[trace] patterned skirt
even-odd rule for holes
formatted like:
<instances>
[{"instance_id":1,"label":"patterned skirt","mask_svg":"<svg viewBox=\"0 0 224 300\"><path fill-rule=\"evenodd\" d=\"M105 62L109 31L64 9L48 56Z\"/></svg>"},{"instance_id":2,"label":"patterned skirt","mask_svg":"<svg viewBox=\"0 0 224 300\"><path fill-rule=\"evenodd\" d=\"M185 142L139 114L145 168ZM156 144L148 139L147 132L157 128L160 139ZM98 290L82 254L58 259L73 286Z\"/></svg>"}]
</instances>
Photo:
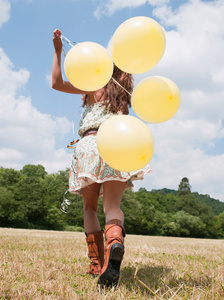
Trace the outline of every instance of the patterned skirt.
<instances>
[{"instance_id":1,"label":"patterned skirt","mask_svg":"<svg viewBox=\"0 0 224 300\"><path fill-rule=\"evenodd\" d=\"M71 169L70 168L69 185L69 192L76 194L82 195L82 189L89 185L93 183L97 183L101 184L100 193L101 197L103 193L103 182L108 181L117 181L126 182L126 188L124 189L129 189L133 187L132 180L140 180L144 178L144 175L151 172L151 168L147 165L143 169L133 172L121 172L116 170L112 168L108 165L104 161L99 154L97 147L96 140L96 135L90 135L83 138L78 142L74 152Z\"/></svg>"}]
</instances>

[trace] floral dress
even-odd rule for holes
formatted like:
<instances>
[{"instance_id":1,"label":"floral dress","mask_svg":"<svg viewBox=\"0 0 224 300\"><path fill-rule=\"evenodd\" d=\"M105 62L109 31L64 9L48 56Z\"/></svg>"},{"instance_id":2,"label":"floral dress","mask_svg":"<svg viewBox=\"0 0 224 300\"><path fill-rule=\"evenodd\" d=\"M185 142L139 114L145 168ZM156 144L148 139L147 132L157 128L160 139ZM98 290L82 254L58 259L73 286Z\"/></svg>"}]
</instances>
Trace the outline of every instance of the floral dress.
<instances>
[{"instance_id":1,"label":"floral dress","mask_svg":"<svg viewBox=\"0 0 224 300\"><path fill-rule=\"evenodd\" d=\"M107 119L113 115L113 113L109 112L103 102L98 102L93 104L87 104L84 109L79 125L79 134L82 139L78 142L74 152L71 169L70 168L69 185L69 192L76 194L82 195L82 189L95 182L101 184L100 193L101 197L103 193L103 182L112 180L126 182L126 189L133 188L132 180L143 179L143 176L152 171L148 165L139 171L131 172L121 172L112 168L106 164L99 154L96 141L96 135L88 135L83 137L84 132L90 129L96 129Z\"/></svg>"}]
</instances>

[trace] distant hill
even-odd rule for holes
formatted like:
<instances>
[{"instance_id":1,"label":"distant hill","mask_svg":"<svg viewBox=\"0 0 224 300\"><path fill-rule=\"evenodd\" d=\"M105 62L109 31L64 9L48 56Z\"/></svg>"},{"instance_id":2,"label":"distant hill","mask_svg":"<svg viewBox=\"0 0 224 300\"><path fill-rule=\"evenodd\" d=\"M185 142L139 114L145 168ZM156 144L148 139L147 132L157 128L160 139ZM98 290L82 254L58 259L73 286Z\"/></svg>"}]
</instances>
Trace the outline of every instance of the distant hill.
<instances>
[{"instance_id":1,"label":"distant hill","mask_svg":"<svg viewBox=\"0 0 224 300\"><path fill-rule=\"evenodd\" d=\"M191 194L201 202L205 204L211 208L215 215L218 215L224 211L224 202L222 202L216 199L210 197L209 195L205 194L199 194L198 192L194 192ZM170 194L177 195L177 190L176 190L164 188L162 189L156 190L152 190L152 192L163 194Z\"/></svg>"},{"instance_id":2,"label":"distant hill","mask_svg":"<svg viewBox=\"0 0 224 300\"><path fill-rule=\"evenodd\" d=\"M209 195L205 194L205 195L197 193L198 192L193 192L194 197L199 199L202 203L204 203L209 206L210 206L213 212L217 215L218 215L224 211L224 202L222 202L216 199L211 198Z\"/></svg>"},{"instance_id":3,"label":"distant hill","mask_svg":"<svg viewBox=\"0 0 224 300\"><path fill-rule=\"evenodd\" d=\"M154 189L150 192L153 192L161 194L172 194L177 195L177 191L173 189L172 189L162 188L164 189L160 189L156 190Z\"/></svg>"}]
</instances>

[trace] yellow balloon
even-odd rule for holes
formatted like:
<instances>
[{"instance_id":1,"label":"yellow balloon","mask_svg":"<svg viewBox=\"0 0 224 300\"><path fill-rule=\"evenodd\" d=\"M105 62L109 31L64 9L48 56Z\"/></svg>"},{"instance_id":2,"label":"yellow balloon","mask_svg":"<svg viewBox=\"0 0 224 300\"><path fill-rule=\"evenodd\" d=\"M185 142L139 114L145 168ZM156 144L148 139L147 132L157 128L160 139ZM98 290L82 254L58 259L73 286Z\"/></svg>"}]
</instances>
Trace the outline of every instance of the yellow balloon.
<instances>
[{"instance_id":1,"label":"yellow balloon","mask_svg":"<svg viewBox=\"0 0 224 300\"><path fill-rule=\"evenodd\" d=\"M128 73L142 73L147 71L154 67L159 61L163 55L165 48L166 41L165 40L165 35L162 27L154 20L150 18L140 16L131 18L122 23L117 29L114 34L111 41L111 52L114 63L122 70Z\"/></svg>"},{"instance_id":2,"label":"yellow balloon","mask_svg":"<svg viewBox=\"0 0 224 300\"><path fill-rule=\"evenodd\" d=\"M107 164L116 170L121 171L128 172L135 171L139 170L149 163L153 155L154 149L154 143L152 134L147 125L139 119L135 117L126 115L117 115L111 117L102 123L98 131L97 138L97 144L98 150L101 156Z\"/></svg>"},{"instance_id":3,"label":"yellow balloon","mask_svg":"<svg viewBox=\"0 0 224 300\"><path fill-rule=\"evenodd\" d=\"M86 91L94 91L99 89L103 87L108 83L112 76L113 70L113 62L111 57L107 50L102 46L96 43L92 42L84 42L76 45L70 49L65 58L64 65L65 74L72 85L81 90Z\"/></svg>"},{"instance_id":4,"label":"yellow balloon","mask_svg":"<svg viewBox=\"0 0 224 300\"><path fill-rule=\"evenodd\" d=\"M168 78L160 76L153 76L145 79L138 83L134 89L131 98L132 107L137 116L143 120L150 123L159 123L164 122L168 120L174 116L178 109L180 104L180 93L178 88L176 84Z\"/></svg>"}]
</instances>

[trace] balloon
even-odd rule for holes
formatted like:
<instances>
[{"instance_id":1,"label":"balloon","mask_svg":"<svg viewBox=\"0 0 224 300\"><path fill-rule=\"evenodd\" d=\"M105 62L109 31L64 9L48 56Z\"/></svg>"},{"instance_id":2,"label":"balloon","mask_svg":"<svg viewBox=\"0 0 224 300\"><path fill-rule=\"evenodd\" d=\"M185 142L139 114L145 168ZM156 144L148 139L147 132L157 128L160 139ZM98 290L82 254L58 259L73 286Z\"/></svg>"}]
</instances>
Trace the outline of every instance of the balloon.
<instances>
[{"instance_id":1,"label":"balloon","mask_svg":"<svg viewBox=\"0 0 224 300\"><path fill-rule=\"evenodd\" d=\"M121 171L127 172L136 171L144 167L151 159L153 155L154 147L154 143L152 135L147 125L139 119L135 117L126 115L117 115L109 118L101 124L97 134L97 144L98 150L101 156L107 164L116 170Z\"/></svg>"},{"instance_id":2,"label":"balloon","mask_svg":"<svg viewBox=\"0 0 224 300\"><path fill-rule=\"evenodd\" d=\"M142 73L147 71L155 66L159 61L164 53L166 41L164 32L161 26L154 20L150 18L146 17L135 17L127 20L120 25L115 32L112 38L111 43L111 52L114 63L122 70L128 73Z\"/></svg>"},{"instance_id":3,"label":"balloon","mask_svg":"<svg viewBox=\"0 0 224 300\"><path fill-rule=\"evenodd\" d=\"M107 50L102 46L96 43L92 42L84 42L76 45L70 49L65 58L64 65L65 74L72 85L81 90L86 91L92 91L97 90L103 87L108 83L112 76L113 70L113 62L111 57Z\"/></svg>"},{"instance_id":4,"label":"balloon","mask_svg":"<svg viewBox=\"0 0 224 300\"><path fill-rule=\"evenodd\" d=\"M180 104L180 93L178 88L174 82L167 78L160 76L154 76L146 78L137 84L133 91L131 98L132 107L137 116L143 120L150 123L159 123L164 122L168 120L174 116L178 109Z\"/></svg>"}]
</instances>

